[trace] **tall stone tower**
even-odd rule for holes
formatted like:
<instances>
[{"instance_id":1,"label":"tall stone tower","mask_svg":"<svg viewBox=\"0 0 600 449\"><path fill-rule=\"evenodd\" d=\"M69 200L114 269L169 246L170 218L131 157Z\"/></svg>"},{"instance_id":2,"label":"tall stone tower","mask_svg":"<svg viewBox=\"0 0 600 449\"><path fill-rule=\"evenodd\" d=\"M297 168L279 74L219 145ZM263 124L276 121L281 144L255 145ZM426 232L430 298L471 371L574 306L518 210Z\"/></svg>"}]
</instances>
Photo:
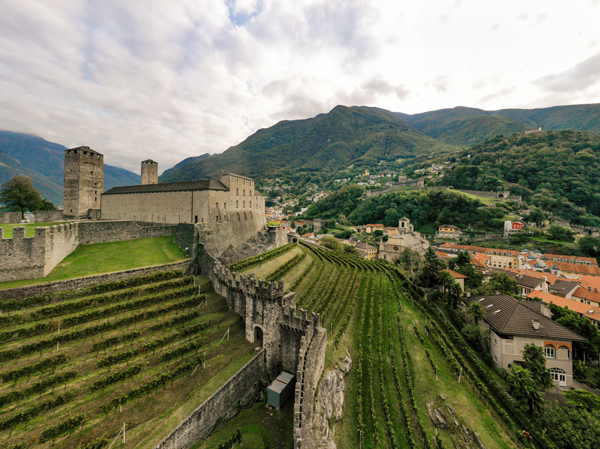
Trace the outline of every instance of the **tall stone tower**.
<instances>
[{"instance_id":1,"label":"tall stone tower","mask_svg":"<svg viewBox=\"0 0 600 449\"><path fill-rule=\"evenodd\" d=\"M158 163L150 159L141 162L141 185L150 184L158 184Z\"/></svg>"},{"instance_id":2,"label":"tall stone tower","mask_svg":"<svg viewBox=\"0 0 600 449\"><path fill-rule=\"evenodd\" d=\"M65 217L80 219L81 218L87 218L90 209L100 210L101 206L101 195L104 191L104 176L103 155L93 150L86 146L81 146L76 148L65 150L64 183L64 213Z\"/></svg>"}]
</instances>

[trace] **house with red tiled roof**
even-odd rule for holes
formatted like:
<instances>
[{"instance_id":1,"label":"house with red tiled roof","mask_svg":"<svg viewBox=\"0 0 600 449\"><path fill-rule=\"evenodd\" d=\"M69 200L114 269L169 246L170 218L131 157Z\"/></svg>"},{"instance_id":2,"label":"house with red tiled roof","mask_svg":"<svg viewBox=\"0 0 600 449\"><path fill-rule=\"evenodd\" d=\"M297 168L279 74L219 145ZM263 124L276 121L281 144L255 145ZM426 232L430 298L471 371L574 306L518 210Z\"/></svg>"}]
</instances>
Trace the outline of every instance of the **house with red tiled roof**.
<instances>
[{"instance_id":1,"label":"house with red tiled roof","mask_svg":"<svg viewBox=\"0 0 600 449\"><path fill-rule=\"evenodd\" d=\"M596 276L600 276L600 268L596 265L591 265L576 263L571 263L555 261L548 261L546 262L550 269L552 273L560 276L562 274L569 278L575 278L580 275Z\"/></svg>"},{"instance_id":2,"label":"house with red tiled roof","mask_svg":"<svg viewBox=\"0 0 600 449\"><path fill-rule=\"evenodd\" d=\"M552 303L560 307L569 309L589 319L594 325L598 326L600 323L600 307L595 306L582 303L578 301L546 293L538 292L531 292L528 296L529 299L539 298L548 303Z\"/></svg>"},{"instance_id":3,"label":"house with red tiled roof","mask_svg":"<svg viewBox=\"0 0 600 449\"><path fill-rule=\"evenodd\" d=\"M464 282L469 277L460 273L450 269L446 269L445 271L446 271L453 277L454 281L460 285L462 290L464 291L465 287Z\"/></svg>"},{"instance_id":4,"label":"house with red tiled roof","mask_svg":"<svg viewBox=\"0 0 600 449\"><path fill-rule=\"evenodd\" d=\"M489 263L490 257L482 253L476 253L471 259L471 263L475 266L482 269L487 267Z\"/></svg>"},{"instance_id":5,"label":"house with red tiled roof","mask_svg":"<svg viewBox=\"0 0 600 449\"><path fill-rule=\"evenodd\" d=\"M598 261L594 258L578 256L565 255L551 254L545 254L544 256L548 259L553 262L563 262L576 264L591 265L598 266Z\"/></svg>"}]
</instances>

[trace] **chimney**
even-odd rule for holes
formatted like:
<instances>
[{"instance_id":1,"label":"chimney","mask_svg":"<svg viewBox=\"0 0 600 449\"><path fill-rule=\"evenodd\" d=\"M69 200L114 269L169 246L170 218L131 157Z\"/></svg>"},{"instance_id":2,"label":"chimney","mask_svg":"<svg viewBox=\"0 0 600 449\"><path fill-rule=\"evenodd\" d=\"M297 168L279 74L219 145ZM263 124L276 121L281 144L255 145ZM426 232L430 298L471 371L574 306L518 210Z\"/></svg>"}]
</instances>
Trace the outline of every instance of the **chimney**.
<instances>
[{"instance_id":1,"label":"chimney","mask_svg":"<svg viewBox=\"0 0 600 449\"><path fill-rule=\"evenodd\" d=\"M466 297L469 298L471 297L471 290L469 289L467 289L465 293L466 293Z\"/></svg>"},{"instance_id":2,"label":"chimney","mask_svg":"<svg viewBox=\"0 0 600 449\"><path fill-rule=\"evenodd\" d=\"M547 302L542 300L541 304L541 308L540 313L544 316L551 319L552 317L552 313L549 308Z\"/></svg>"}]
</instances>

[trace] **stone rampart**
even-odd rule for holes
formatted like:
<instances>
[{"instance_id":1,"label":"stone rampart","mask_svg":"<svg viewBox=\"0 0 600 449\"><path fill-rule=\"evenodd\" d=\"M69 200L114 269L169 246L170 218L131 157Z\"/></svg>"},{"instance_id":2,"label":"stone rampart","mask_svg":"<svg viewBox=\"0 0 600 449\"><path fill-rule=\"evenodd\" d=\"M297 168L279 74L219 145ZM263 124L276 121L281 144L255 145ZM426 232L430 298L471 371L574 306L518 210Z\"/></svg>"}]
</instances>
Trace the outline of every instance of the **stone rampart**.
<instances>
[{"instance_id":1,"label":"stone rampart","mask_svg":"<svg viewBox=\"0 0 600 449\"><path fill-rule=\"evenodd\" d=\"M96 285L111 282L115 282L159 272L177 270L187 270L190 260L174 263L104 274L96 275L73 279L29 286L6 289L0 289L0 300L5 299L22 299L28 297L43 295L49 295L66 291L82 289Z\"/></svg>"},{"instance_id":2,"label":"stone rampart","mask_svg":"<svg viewBox=\"0 0 600 449\"><path fill-rule=\"evenodd\" d=\"M522 200L521 196L511 195L509 191L498 191L494 192L490 191L483 191L460 189L455 189L457 191L478 196L486 198L490 198L503 200L508 201L508 200L515 201L520 204Z\"/></svg>"},{"instance_id":3,"label":"stone rampart","mask_svg":"<svg viewBox=\"0 0 600 449\"><path fill-rule=\"evenodd\" d=\"M224 222L219 222L199 223L195 225L198 236L200 242L204 244L211 253L217 256L221 255L224 251L231 247L235 248L239 247L258 234L256 222L256 218L252 219L245 219L242 211L242 216L238 212L230 214L230 221ZM264 229L260 228L261 232Z\"/></svg>"},{"instance_id":4,"label":"stone rampart","mask_svg":"<svg viewBox=\"0 0 600 449\"><path fill-rule=\"evenodd\" d=\"M46 276L54 267L80 245L131 240L152 237L175 236L175 241L191 255L193 242L194 224L165 225L120 221L95 221L91 222L66 223L49 227L37 227L34 238L25 238L24 228L14 227L14 239L3 239L0 233L0 282L37 278Z\"/></svg>"},{"instance_id":5,"label":"stone rampart","mask_svg":"<svg viewBox=\"0 0 600 449\"><path fill-rule=\"evenodd\" d=\"M131 221L89 221L79 223L80 233L79 238L80 244L92 244L110 242L134 240L144 238L168 236L177 234L178 225L147 224Z\"/></svg>"},{"instance_id":6,"label":"stone rampart","mask_svg":"<svg viewBox=\"0 0 600 449\"><path fill-rule=\"evenodd\" d=\"M214 428L219 418L228 413L238 404L242 407L249 407L253 404L261 389L261 379L265 370L265 359L264 350L262 350L195 410L173 430L170 434L154 447L154 449L186 449L199 440L207 438Z\"/></svg>"},{"instance_id":7,"label":"stone rampart","mask_svg":"<svg viewBox=\"0 0 600 449\"><path fill-rule=\"evenodd\" d=\"M282 370L296 374L295 414L294 421L294 448L314 448L312 433L312 404L317 385L324 365L327 331L320 326L320 316L314 313L310 314L301 308L297 317L296 295L293 291L284 295L284 281L270 283L263 280L257 282L253 274L246 276L231 272L209 253L203 243L197 242L194 259L191 270L202 274L210 279L216 292L225 298L229 308L243 318L247 340L254 342L261 337L265 354L267 372L272 379Z\"/></svg>"},{"instance_id":8,"label":"stone rampart","mask_svg":"<svg viewBox=\"0 0 600 449\"><path fill-rule=\"evenodd\" d=\"M35 229L35 236L31 238L25 238L25 227L13 227L13 239L4 239L4 229L0 228L0 268L0 282L34 278L46 276L58 263L78 246L78 223L69 223L48 227L40 227Z\"/></svg>"},{"instance_id":9,"label":"stone rampart","mask_svg":"<svg viewBox=\"0 0 600 449\"><path fill-rule=\"evenodd\" d=\"M8 224L12 224L21 223L22 217L22 216L21 212L0 212L0 223Z\"/></svg>"},{"instance_id":10,"label":"stone rampart","mask_svg":"<svg viewBox=\"0 0 600 449\"><path fill-rule=\"evenodd\" d=\"M54 210L52 211L38 211L34 212L35 216L35 221L39 223L49 223L61 221L65 221L65 218L62 210Z\"/></svg>"}]
</instances>

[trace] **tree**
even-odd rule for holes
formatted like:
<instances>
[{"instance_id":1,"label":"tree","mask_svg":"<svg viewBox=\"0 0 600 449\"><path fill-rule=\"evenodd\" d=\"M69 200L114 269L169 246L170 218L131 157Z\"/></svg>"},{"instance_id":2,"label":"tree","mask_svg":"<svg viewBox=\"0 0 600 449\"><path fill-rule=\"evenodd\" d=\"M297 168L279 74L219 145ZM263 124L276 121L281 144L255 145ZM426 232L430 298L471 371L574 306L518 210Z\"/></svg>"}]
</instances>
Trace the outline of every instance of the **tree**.
<instances>
[{"instance_id":1,"label":"tree","mask_svg":"<svg viewBox=\"0 0 600 449\"><path fill-rule=\"evenodd\" d=\"M294 220L292 220L291 225L290 225L292 229L296 229L296 224Z\"/></svg>"},{"instance_id":2,"label":"tree","mask_svg":"<svg viewBox=\"0 0 600 449\"><path fill-rule=\"evenodd\" d=\"M342 249L342 246L336 238L328 236L324 236L320 241L321 241L321 245L327 248L338 251Z\"/></svg>"},{"instance_id":3,"label":"tree","mask_svg":"<svg viewBox=\"0 0 600 449\"><path fill-rule=\"evenodd\" d=\"M521 352L525 361L527 364L527 369L531 374L533 380L541 390L547 390L553 386L553 382L552 375L546 370L546 359L544 353L544 349L534 344L527 344Z\"/></svg>"},{"instance_id":4,"label":"tree","mask_svg":"<svg viewBox=\"0 0 600 449\"><path fill-rule=\"evenodd\" d=\"M596 237L586 236L579 239L578 244L581 251L586 255L592 257L596 257L600 256L600 238Z\"/></svg>"},{"instance_id":5,"label":"tree","mask_svg":"<svg viewBox=\"0 0 600 449\"><path fill-rule=\"evenodd\" d=\"M346 244L342 244L341 246L343 251L347 254L359 256L360 258L361 254L360 253L354 246Z\"/></svg>"},{"instance_id":6,"label":"tree","mask_svg":"<svg viewBox=\"0 0 600 449\"><path fill-rule=\"evenodd\" d=\"M502 272L494 272L490 280L487 284L482 285L478 290L478 294L487 295L493 295L498 291L501 293L511 295L516 295L520 293L520 288L516 280L512 279L506 274Z\"/></svg>"},{"instance_id":7,"label":"tree","mask_svg":"<svg viewBox=\"0 0 600 449\"><path fill-rule=\"evenodd\" d=\"M23 218L24 213L28 211L32 212L38 210L42 210L42 207L49 208L51 203L43 199L40 194L33 186L30 178L23 176L17 176L3 184L0 194L0 203L3 203L5 210L11 212L21 212Z\"/></svg>"},{"instance_id":8,"label":"tree","mask_svg":"<svg viewBox=\"0 0 600 449\"><path fill-rule=\"evenodd\" d=\"M421 271L418 276L419 282L423 287L430 288L440 286L440 272L446 267L443 261L439 259L432 246L425 251L425 260Z\"/></svg>"},{"instance_id":9,"label":"tree","mask_svg":"<svg viewBox=\"0 0 600 449\"><path fill-rule=\"evenodd\" d=\"M540 226L542 226L545 222L546 218L544 214L541 210L536 208L532 210L529 214L523 217L523 221L527 223L532 223L539 227Z\"/></svg>"},{"instance_id":10,"label":"tree","mask_svg":"<svg viewBox=\"0 0 600 449\"><path fill-rule=\"evenodd\" d=\"M486 313L482 306L479 302L474 301L469 304L469 305L466 311L466 313L472 317L477 325L479 324L479 320L484 318Z\"/></svg>"},{"instance_id":11,"label":"tree","mask_svg":"<svg viewBox=\"0 0 600 449\"><path fill-rule=\"evenodd\" d=\"M574 348L574 356L578 358L583 358L584 354L591 355L599 354L600 346L600 330L588 319L571 310L557 306L554 304L548 304L552 314L552 319L563 326L585 338L586 342L573 342Z\"/></svg>"},{"instance_id":12,"label":"tree","mask_svg":"<svg viewBox=\"0 0 600 449\"><path fill-rule=\"evenodd\" d=\"M402 250L399 257L396 259L395 263L399 265L407 275L412 278L419 269L421 258L420 254L410 248L407 247Z\"/></svg>"},{"instance_id":13,"label":"tree","mask_svg":"<svg viewBox=\"0 0 600 449\"><path fill-rule=\"evenodd\" d=\"M563 227L559 225L554 224L549 227L547 232L550 239L555 240L567 242L572 242L576 239L574 238L575 232L570 229Z\"/></svg>"},{"instance_id":14,"label":"tree","mask_svg":"<svg viewBox=\"0 0 600 449\"><path fill-rule=\"evenodd\" d=\"M542 406L542 399L539 387L534 380L529 370L526 369L516 364L514 364L511 368L507 381L509 385L511 395L523 409L529 410L530 414L533 415L541 410Z\"/></svg>"}]
</instances>

